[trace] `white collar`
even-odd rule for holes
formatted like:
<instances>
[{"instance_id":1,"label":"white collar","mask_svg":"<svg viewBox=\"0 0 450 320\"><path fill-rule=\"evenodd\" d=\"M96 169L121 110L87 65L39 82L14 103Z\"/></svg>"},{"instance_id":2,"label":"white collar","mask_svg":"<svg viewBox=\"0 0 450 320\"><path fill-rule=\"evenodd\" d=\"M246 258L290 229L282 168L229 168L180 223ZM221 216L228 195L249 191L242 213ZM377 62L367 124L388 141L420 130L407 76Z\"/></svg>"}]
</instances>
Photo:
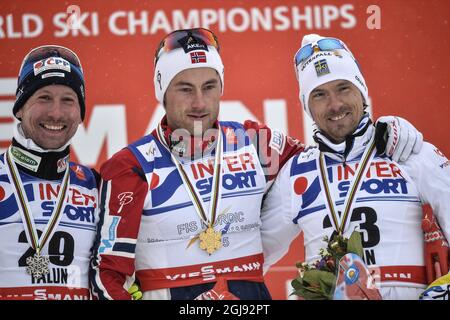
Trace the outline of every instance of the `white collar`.
<instances>
[{"instance_id":1,"label":"white collar","mask_svg":"<svg viewBox=\"0 0 450 320\"><path fill-rule=\"evenodd\" d=\"M66 149L68 145L70 145L71 140L70 140L65 144L59 148L57 149L44 149L39 146L30 138L26 138L23 132L23 130L20 121L14 128L13 135L14 139L20 144L27 149L28 149L42 153L51 152L60 152Z\"/></svg>"},{"instance_id":2,"label":"white collar","mask_svg":"<svg viewBox=\"0 0 450 320\"><path fill-rule=\"evenodd\" d=\"M315 126L314 133L314 139L318 144L320 150L326 152L326 155L336 160L343 162L350 161L360 156L364 151L373 134L375 133L374 127L367 113L365 113L356 130L342 142L337 144L330 141L325 135L321 133L317 126Z\"/></svg>"}]
</instances>

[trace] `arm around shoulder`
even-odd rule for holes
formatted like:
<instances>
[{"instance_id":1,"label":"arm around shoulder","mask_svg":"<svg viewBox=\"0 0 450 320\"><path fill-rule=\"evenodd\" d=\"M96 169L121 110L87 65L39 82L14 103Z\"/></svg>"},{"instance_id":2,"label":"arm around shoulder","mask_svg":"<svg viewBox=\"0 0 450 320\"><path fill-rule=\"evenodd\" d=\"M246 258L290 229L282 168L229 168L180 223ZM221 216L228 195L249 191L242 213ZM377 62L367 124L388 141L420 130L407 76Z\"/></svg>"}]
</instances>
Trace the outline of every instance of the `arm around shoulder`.
<instances>
[{"instance_id":1,"label":"arm around shoulder","mask_svg":"<svg viewBox=\"0 0 450 320\"><path fill-rule=\"evenodd\" d=\"M288 161L281 171L264 199L261 214L261 219L262 223L261 230L261 235L265 262L264 263L264 272L267 272L270 266L278 261L288 252L291 242L297 237L300 232L299 226L293 222L293 216L295 216L295 212L293 212L292 199L292 192L290 182L290 167L291 161Z\"/></svg>"}]
</instances>

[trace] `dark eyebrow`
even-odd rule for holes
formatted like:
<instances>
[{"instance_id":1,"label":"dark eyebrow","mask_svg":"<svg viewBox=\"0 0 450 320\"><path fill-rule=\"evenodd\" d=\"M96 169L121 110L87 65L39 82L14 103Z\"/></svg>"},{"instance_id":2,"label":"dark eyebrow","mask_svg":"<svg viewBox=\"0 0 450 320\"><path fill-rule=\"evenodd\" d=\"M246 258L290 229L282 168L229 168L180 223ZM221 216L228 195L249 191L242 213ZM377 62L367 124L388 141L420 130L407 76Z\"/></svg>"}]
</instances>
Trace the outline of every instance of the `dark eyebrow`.
<instances>
[{"instance_id":1,"label":"dark eyebrow","mask_svg":"<svg viewBox=\"0 0 450 320\"><path fill-rule=\"evenodd\" d=\"M189 86L193 87L194 85L192 83L185 81L180 81L176 83L175 82L175 86ZM218 80L216 79L212 79L208 80L203 83L202 82L202 86L212 84L217 84L218 82Z\"/></svg>"},{"instance_id":2,"label":"dark eyebrow","mask_svg":"<svg viewBox=\"0 0 450 320\"><path fill-rule=\"evenodd\" d=\"M193 86L193 84L189 82L182 81L178 81L180 82L175 83L175 86Z\"/></svg>"},{"instance_id":3,"label":"dark eyebrow","mask_svg":"<svg viewBox=\"0 0 450 320\"><path fill-rule=\"evenodd\" d=\"M326 90L322 89L316 88L312 91L311 90L311 94L318 92L323 92Z\"/></svg>"},{"instance_id":4,"label":"dark eyebrow","mask_svg":"<svg viewBox=\"0 0 450 320\"><path fill-rule=\"evenodd\" d=\"M202 85L217 84L218 84L218 80L216 79L211 79L207 81Z\"/></svg>"},{"instance_id":5,"label":"dark eyebrow","mask_svg":"<svg viewBox=\"0 0 450 320\"><path fill-rule=\"evenodd\" d=\"M50 94L51 92L50 91L46 89L41 89L43 90L39 91L39 94Z\"/></svg>"},{"instance_id":6,"label":"dark eyebrow","mask_svg":"<svg viewBox=\"0 0 450 320\"><path fill-rule=\"evenodd\" d=\"M69 90L68 91L64 91L63 94L64 95L69 95L75 97L77 96L76 93L73 92ZM50 90L44 89L40 91L39 94L50 94L51 96L52 92Z\"/></svg>"},{"instance_id":7,"label":"dark eyebrow","mask_svg":"<svg viewBox=\"0 0 450 320\"><path fill-rule=\"evenodd\" d=\"M351 83L347 81L342 81L338 83L337 86L338 87L340 87L347 86Z\"/></svg>"}]
</instances>

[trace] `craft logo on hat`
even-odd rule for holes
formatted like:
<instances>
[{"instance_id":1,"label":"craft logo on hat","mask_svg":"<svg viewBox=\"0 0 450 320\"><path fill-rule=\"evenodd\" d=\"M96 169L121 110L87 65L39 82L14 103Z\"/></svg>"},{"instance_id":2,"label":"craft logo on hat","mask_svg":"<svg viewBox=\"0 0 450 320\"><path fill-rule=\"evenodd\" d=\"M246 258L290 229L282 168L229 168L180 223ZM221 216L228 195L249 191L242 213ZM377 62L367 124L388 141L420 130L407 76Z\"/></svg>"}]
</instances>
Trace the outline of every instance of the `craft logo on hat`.
<instances>
[{"instance_id":1,"label":"craft logo on hat","mask_svg":"<svg viewBox=\"0 0 450 320\"><path fill-rule=\"evenodd\" d=\"M200 52L200 51L198 52L192 52L190 53L191 61L192 64L199 63L206 63L207 61L206 55L205 52Z\"/></svg>"},{"instance_id":2,"label":"craft logo on hat","mask_svg":"<svg viewBox=\"0 0 450 320\"><path fill-rule=\"evenodd\" d=\"M34 63L33 66L34 74L35 76L44 71L51 69L56 69L63 70L67 72L71 72L70 65L70 63L64 59L59 57L52 57L45 59Z\"/></svg>"},{"instance_id":3,"label":"craft logo on hat","mask_svg":"<svg viewBox=\"0 0 450 320\"><path fill-rule=\"evenodd\" d=\"M324 59L323 59L314 63L315 68L317 76L319 77L330 73L330 71L326 60Z\"/></svg>"}]
</instances>

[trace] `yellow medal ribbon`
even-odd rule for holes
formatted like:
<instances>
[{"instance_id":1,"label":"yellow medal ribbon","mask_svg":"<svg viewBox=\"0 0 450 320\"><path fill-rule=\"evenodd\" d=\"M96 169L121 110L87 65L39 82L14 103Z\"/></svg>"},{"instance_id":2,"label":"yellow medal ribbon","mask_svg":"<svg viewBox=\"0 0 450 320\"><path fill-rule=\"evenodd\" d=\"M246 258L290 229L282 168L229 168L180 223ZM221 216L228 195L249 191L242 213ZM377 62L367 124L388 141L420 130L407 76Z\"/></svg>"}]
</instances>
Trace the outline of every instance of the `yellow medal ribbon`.
<instances>
[{"instance_id":1,"label":"yellow medal ribbon","mask_svg":"<svg viewBox=\"0 0 450 320\"><path fill-rule=\"evenodd\" d=\"M14 187L13 191L24 226L26 237L31 247L35 250L35 254L26 259L27 266L26 272L36 278L39 278L49 273L49 258L46 256L41 256L42 249L48 241L55 230L62 216L65 206L65 200L67 196L68 187L70 183L69 163L67 159L67 165L60 189L56 200L57 204L53 211L42 235L39 237L29 205L22 180L19 172L13 159L12 150L13 146L10 146L5 154L6 165L8 178Z\"/></svg>"},{"instance_id":2,"label":"yellow medal ribbon","mask_svg":"<svg viewBox=\"0 0 450 320\"><path fill-rule=\"evenodd\" d=\"M215 150L215 158L213 176L212 186L209 209L209 219L206 213L203 202L197 191L190 181L188 176L180 162L171 151L164 138L164 134L160 123L156 132L160 141L169 152L171 155L172 160L175 164L182 180L185 188L193 204L195 210L206 229L201 231L200 234L195 237L189 242L188 247L195 241L198 239L200 240L200 248L210 254L211 254L222 247L222 236L220 231L215 231L214 226L221 197L222 174L221 170L222 158L222 131L219 124L217 142Z\"/></svg>"},{"instance_id":3,"label":"yellow medal ribbon","mask_svg":"<svg viewBox=\"0 0 450 320\"><path fill-rule=\"evenodd\" d=\"M370 164L375 155L375 141L373 134L368 143L369 147L366 147L356 172L350 185L349 190L344 203L344 211L339 224L339 217L332 198L328 183L328 179L326 167L323 153L321 151L318 160L319 174L320 172L319 179L323 191L324 189L325 205L328 211L331 215L331 219L335 229L339 235L343 235L351 208L355 199L355 196L361 185L362 178L370 167Z\"/></svg>"}]
</instances>

